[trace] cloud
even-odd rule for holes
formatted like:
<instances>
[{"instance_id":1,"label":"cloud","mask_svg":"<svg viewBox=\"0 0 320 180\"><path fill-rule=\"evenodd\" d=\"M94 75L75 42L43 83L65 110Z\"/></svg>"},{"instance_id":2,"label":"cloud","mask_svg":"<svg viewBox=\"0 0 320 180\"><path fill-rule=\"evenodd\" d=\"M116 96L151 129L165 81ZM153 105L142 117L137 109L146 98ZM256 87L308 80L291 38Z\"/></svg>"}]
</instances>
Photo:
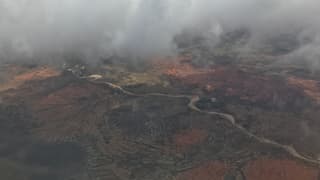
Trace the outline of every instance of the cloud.
<instances>
[{"instance_id":1,"label":"cloud","mask_svg":"<svg viewBox=\"0 0 320 180\"><path fill-rule=\"evenodd\" d=\"M224 32L232 31L241 28L247 29L251 35L251 42L258 43L266 39L285 34L294 33L303 46L291 55L315 54L309 57L313 63L318 57L317 52L319 42L320 24L317 19L320 14L320 2L315 0L271 0L265 1L255 0L160 0L49 0L0 0L0 60L31 59L58 59L67 56L78 56L89 61L110 55L115 53L139 57L157 55L165 55L176 52L176 45L174 41L175 36L188 29L200 34L206 34L206 37L212 37L211 41L218 41L217 36Z\"/></svg>"}]
</instances>

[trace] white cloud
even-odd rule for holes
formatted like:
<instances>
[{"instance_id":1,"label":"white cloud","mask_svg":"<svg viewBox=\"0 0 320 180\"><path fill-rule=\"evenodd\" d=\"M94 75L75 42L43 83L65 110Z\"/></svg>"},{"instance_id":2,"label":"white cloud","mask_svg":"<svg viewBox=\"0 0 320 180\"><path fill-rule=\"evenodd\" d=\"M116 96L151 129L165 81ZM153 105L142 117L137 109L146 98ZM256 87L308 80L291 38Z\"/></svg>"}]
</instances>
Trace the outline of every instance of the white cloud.
<instances>
[{"instance_id":1,"label":"white cloud","mask_svg":"<svg viewBox=\"0 0 320 180\"><path fill-rule=\"evenodd\" d=\"M207 33L219 34L225 31L244 27L250 30L254 39L259 39L290 32L299 32L305 36L318 37L320 32L320 27L317 19L320 14L320 2L315 0L270 0L266 1L254 0L125 0L0 0L0 58L5 59L10 59L30 57L59 56L67 54L76 54L91 59L115 52L133 54L139 56L165 53L169 53L175 49L173 38L183 30L187 28Z\"/></svg>"}]
</instances>

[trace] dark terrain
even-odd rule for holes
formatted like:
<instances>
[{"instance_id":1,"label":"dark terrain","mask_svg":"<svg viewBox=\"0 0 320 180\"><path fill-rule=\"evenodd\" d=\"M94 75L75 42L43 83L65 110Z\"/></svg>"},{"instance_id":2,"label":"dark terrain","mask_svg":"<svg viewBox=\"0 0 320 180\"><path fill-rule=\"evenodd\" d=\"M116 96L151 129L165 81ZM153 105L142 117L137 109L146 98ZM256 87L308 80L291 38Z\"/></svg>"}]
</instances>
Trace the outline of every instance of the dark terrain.
<instances>
[{"instance_id":1,"label":"dark terrain","mask_svg":"<svg viewBox=\"0 0 320 180\"><path fill-rule=\"evenodd\" d=\"M319 180L320 147L318 143L320 126L318 119L320 98L320 76L299 66L273 65L286 53L295 47L289 47L285 44L265 52L260 50L258 55L253 53L240 55L232 51L232 38L227 39L213 51L201 47L182 53L176 57L149 60L142 69L112 60L106 60L98 67L87 66L74 61L63 68L47 66L31 66L20 64L9 64L1 66L0 107L0 179L11 180L85 180L89 179L110 180L235 180ZM171 95L196 95L201 97L196 106L202 110L226 113L234 116L236 123L252 134L274 141L285 146L290 146L303 156L315 162L309 162L293 156L284 149L267 143L262 143L244 133L222 117L194 111L188 107L189 100L185 98L177 98L161 96L142 96L149 93L161 93ZM119 89L110 87L103 82L115 83L133 94L125 93ZM185 49L188 44L181 44Z\"/></svg>"}]
</instances>

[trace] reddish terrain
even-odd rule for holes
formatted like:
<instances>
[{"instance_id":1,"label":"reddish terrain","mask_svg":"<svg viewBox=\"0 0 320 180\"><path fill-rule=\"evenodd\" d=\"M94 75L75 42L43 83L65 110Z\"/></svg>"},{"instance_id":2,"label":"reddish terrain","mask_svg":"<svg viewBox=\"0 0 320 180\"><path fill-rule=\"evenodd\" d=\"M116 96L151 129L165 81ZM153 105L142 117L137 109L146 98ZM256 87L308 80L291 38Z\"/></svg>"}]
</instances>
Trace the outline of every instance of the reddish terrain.
<instances>
[{"instance_id":1,"label":"reddish terrain","mask_svg":"<svg viewBox=\"0 0 320 180\"><path fill-rule=\"evenodd\" d=\"M42 67L30 69L29 68L25 68L18 66L11 66L6 69L6 74L7 74L5 82L0 84L0 91L8 90L8 89L12 88L16 88L21 85L29 81L33 81L42 80L52 77L58 76L60 75L60 71L50 67Z\"/></svg>"},{"instance_id":2,"label":"reddish terrain","mask_svg":"<svg viewBox=\"0 0 320 180\"><path fill-rule=\"evenodd\" d=\"M243 169L243 174L246 180L318 180L319 173L319 169L314 167L309 166L305 166L293 160L285 159L273 159L261 157L261 158L248 162ZM227 174L231 172L231 168L225 163L217 161L210 161L199 166L185 171L177 175L177 180L224 180Z\"/></svg>"},{"instance_id":3,"label":"reddish terrain","mask_svg":"<svg viewBox=\"0 0 320 180\"><path fill-rule=\"evenodd\" d=\"M311 80L304 79L295 77L292 77L288 78L289 85L290 84L291 84L300 88L305 92L305 94L314 100L319 104L320 104L320 83L319 81Z\"/></svg>"},{"instance_id":4,"label":"reddish terrain","mask_svg":"<svg viewBox=\"0 0 320 180\"><path fill-rule=\"evenodd\" d=\"M296 99L297 100L305 98L305 93L309 96L319 100L320 96L318 92L320 88L314 82L298 80L293 81L292 79L288 80L271 76L260 75L255 73L244 71L236 67L230 66L215 66L203 68L196 67L191 64L188 56L185 57L180 57L176 59L172 59L157 63L157 68L165 75L172 79L175 83L179 82L183 86L195 89L196 88L200 89L207 94L214 92L218 92L222 96L238 98L242 100L254 103L263 103L268 102L272 105L277 104L294 104Z\"/></svg>"},{"instance_id":5,"label":"reddish terrain","mask_svg":"<svg viewBox=\"0 0 320 180\"><path fill-rule=\"evenodd\" d=\"M84 80L80 80L76 78L47 67L43 67L20 72L11 76L13 80L2 87L18 88L10 94L16 96L15 102L23 102L29 109L34 119L32 131L33 135L41 138L47 141L65 141L81 136L99 136L99 129L104 122L103 114L107 111L112 111L113 106L119 106L120 98L127 99L128 97L115 93L108 88ZM163 62L157 67L160 72L168 77L174 82L179 83L183 86L202 89L204 92L209 94L216 91L227 97L238 97L243 100L251 102L269 102L281 98L284 102L288 102L299 97L307 96L319 102L320 100L320 90L319 83L313 80L306 80L298 78L290 78L286 81L281 80L242 71L232 67L227 67L219 66L207 68L199 68L192 66L189 62L188 58L182 58L173 62L167 61ZM249 160L242 169L247 180L318 180L319 169L294 160L284 159L260 158L253 160ZM176 180L223 180L233 167L222 161L209 161L201 164L193 163L193 167L178 174ZM176 149L181 152L186 152L192 147L204 144L210 133L206 128L190 128L186 130L179 131L172 137L171 137ZM113 139L115 140L108 142L113 146L112 142L120 143L118 138ZM129 145L125 144L131 152L134 148ZM118 153L123 148L119 146L120 150L116 149Z\"/></svg>"},{"instance_id":6,"label":"reddish terrain","mask_svg":"<svg viewBox=\"0 0 320 180\"><path fill-rule=\"evenodd\" d=\"M303 180L318 180L319 170L318 168L309 167L302 165L302 164L292 160L284 159L277 159L262 158L249 162L244 171L247 180Z\"/></svg>"},{"instance_id":7,"label":"reddish terrain","mask_svg":"<svg viewBox=\"0 0 320 180\"><path fill-rule=\"evenodd\" d=\"M222 162L216 161L209 161L211 162L204 163L204 164L194 168L181 173L181 174L178 175L176 179L179 180L224 180L224 178L229 169L228 165Z\"/></svg>"},{"instance_id":8,"label":"reddish terrain","mask_svg":"<svg viewBox=\"0 0 320 180\"><path fill-rule=\"evenodd\" d=\"M182 151L187 149L194 145L198 145L204 142L207 137L208 137L208 133L206 130L198 129L192 129L190 130L186 130L182 132L178 133L174 136L174 144L176 145L178 150L182 150Z\"/></svg>"}]
</instances>

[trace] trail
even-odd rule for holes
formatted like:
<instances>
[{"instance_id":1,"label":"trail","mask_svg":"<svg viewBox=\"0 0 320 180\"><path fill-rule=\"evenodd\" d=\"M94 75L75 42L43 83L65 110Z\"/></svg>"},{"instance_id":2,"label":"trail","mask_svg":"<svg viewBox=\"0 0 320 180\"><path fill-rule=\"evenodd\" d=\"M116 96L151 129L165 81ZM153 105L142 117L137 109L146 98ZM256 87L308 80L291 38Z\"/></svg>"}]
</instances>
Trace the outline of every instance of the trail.
<instances>
[{"instance_id":1,"label":"trail","mask_svg":"<svg viewBox=\"0 0 320 180\"><path fill-rule=\"evenodd\" d=\"M223 119L224 119L230 123L236 128L246 135L252 138L261 143L267 144L272 146L278 148L282 149L297 159L301 160L305 162L314 164L320 167L320 161L303 155L300 153L296 151L294 147L288 145L284 145L273 140L258 136L252 133L240 125L236 123L236 121L233 115L229 114L212 111L206 111L199 108L196 104L199 102L200 98L198 95L185 95L181 94L176 95L160 93L150 93L140 94L132 92L126 90L120 86L112 83L110 82L104 82L93 80L89 78L85 77L81 77L82 79L86 79L90 82L96 84L102 84L107 86L112 89L119 91L124 94L129 96L142 97L163 97L183 99L187 99L189 100L188 107L192 110L199 113L217 116Z\"/></svg>"}]
</instances>

